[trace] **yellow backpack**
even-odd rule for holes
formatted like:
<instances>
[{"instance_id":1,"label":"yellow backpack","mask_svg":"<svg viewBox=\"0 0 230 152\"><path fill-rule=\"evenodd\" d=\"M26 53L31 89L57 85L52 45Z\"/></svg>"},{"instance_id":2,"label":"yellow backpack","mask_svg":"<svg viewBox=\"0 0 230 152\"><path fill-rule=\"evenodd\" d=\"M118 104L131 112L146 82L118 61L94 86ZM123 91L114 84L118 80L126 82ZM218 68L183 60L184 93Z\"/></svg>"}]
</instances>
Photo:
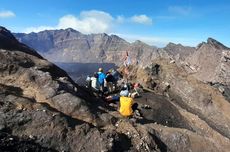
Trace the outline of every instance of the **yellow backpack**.
<instances>
[{"instance_id":1,"label":"yellow backpack","mask_svg":"<svg viewBox=\"0 0 230 152\"><path fill-rule=\"evenodd\" d=\"M122 97L124 96L120 97L120 107L119 111L122 116L131 116L133 113L132 107L133 103L133 99L130 97Z\"/></svg>"}]
</instances>

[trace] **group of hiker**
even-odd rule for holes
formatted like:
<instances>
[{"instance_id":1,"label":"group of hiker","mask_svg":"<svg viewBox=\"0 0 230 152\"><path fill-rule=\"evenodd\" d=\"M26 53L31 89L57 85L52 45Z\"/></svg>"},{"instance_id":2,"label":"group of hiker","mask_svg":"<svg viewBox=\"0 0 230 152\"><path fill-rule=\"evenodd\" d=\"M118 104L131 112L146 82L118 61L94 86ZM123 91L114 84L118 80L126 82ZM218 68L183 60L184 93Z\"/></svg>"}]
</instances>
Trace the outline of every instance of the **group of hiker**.
<instances>
[{"instance_id":1,"label":"group of hiker","mask_svg":"<svg viewBox=\"0 0 230 152\"><path fill-rule=\"evenodd\" d=\"M126 52L126 56L124 60L124 75L125 75L127 79L123 79L122 75L116 70L114 69L110 69L105 74L102 68L98 68L98 72L95 72L92 77L88 76L86 80L88 84L87 85L88 89L89 88L109 104L112 103L118 104L118 108L121 115L126 117L130 117L134 114L140 117L140 113L138 109L138 104L134 102L134 98L135 98L142 96L140 95L143 90L140 84L138 83L128 83L129 67L131 63L131 60L127 51Z\"/></svg>"},{"instance_id":2,"label":"group of hiker","mask_svg":"<svg viewBox=\"0 0 230 152\"><path fill-rule=\"evenodd\" d=\"M102 68L99 68L98 72L95 72L92 77L87 76L86 80L87 82L87 87L93 89L93 91L100 93L103 96L105 92L111 93L112 92L117 89L117 81L119 80L120 76L119 72L113 69L109 70L106 74L104 73Z\"/></svg>"},{"instance_id":3,"label":"group of hiker","mask_svg":"<svg viewBox=\"0 0 230 152\"><path fill-rule=\"evenodd\" d=\"M126 116L127 117L132 116L134 112L139 116L140 116L140 114L138 110L138 104L134 102L133 98L139 97L142 90L141 85L138 83L132 83L134 84L128 83L123 81L122 76L117 70L113 69L112 69L105 73L104 72L102 68L99 68L97 73L96 71L92 77L87 76L86 80L88 84L87 85L88 88L92 89L92 91L96 92L102 99L109 103L116 103L118 102L119 111L122 116Z\"/></svg>"}]
</instances>

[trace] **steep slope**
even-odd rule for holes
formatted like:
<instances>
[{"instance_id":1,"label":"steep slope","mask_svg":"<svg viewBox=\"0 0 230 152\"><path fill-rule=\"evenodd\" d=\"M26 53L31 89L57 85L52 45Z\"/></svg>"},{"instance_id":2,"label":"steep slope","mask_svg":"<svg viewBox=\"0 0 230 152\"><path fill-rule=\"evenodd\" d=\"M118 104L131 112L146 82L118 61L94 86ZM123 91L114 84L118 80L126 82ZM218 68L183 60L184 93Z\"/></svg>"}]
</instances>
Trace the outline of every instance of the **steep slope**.
<instances>
[{"instance_id":1,"label":"steep slope","mask_svg":"<svg viewBox=\"0 0 230 152\"><path fill-rule=\"evenodd\" d=\"M42 57L35 51L21 43L18 43L18 42L14 36L10 33L9 32L8 30L3 27L0 26L0 42L1 40L0 48L11 50L17 50L30 54L32 54L40 58Z\"/></svg>"},{"instance_id":2,"label":"steep slope","mask_svg":"<svg viewBox=\"0 0 230 152\"><path fill-rule=\"evenodd\" d=\"M219 90L230 102L230 72L229 74L230 68L230 64L229 60L230 54L230 49L219 42L211 38L208 38L207 43L204 42L200 44L195 48L191 47L185 47L179 44L177 45L171 43L166 46L162 51L166 51L164 57L171 59L171 62L175 61L175 63L179 66L184 68L187 72L191 74L199 80L200 80L213 86L219 89ZM166 56L169 55L168 57Z\"/></svg>"},{"instance_id":3,"label":"steep slope","mask_svg":"<svg viewBox=\"0 0 230 152\"><path fill-rule=\"evenodd\" d=\"M101 63L106 58L105 51L116 51L123 47L127 48L128 43L121 39L115 36L109 36L106 34L100 34L84 35L79 32L72 29L68 29L64 30L60 30L44 31L38 33L22 34L15 34L18 40L36 49L49 59L56 62L82 62ZM118 44L122 46L116 45ZM119 46L119 48L115 47Z\"/></svg>"},{"instance_id":4,"label":"steep slope","mask_svg":"<svg viewBox=\"0 0 230 152\"><path fill-rule=\"evenodd\" d=\"M156 101L156 97L150 98L146 98L146 100L149 105L153 104L157 107L164 107L168 114L168 116L165 115L163 111L161 113L151 112L145 112L150 114L154 117L148 117L148 120L154 120L160 123L168 126L169 124L175 127L181 128L180 124L181 122L183 127L199 136L210 139L212 141L218 141L218 143L214 143L220 145L217 151L224 151L229 148L230 130L230 115L229 111L230 107L230 103L226 100L218 90L214 88L207 84L201 82L197 80L186 72L184 70L182 67L178 67L175 63L170 63L170 60L161 59L159 60L155 60L153 64L150 65L145 68L130 67L129 72L130 70L129 80L134 82L138 81L146 87L151 88L153 92L164 95L175 108L173 111L177 111L178 113L171 114L171 110L167 109L168 105L161 98ZM168 132L174 133L178 131L180 132L179 130L172 128L168 128L164 130L158 129L162 131L158 136L162 141L167 142L171 141L172 145L171 148L175 151L174 146L177 144L172 144L176 141L170 138L176 137L172 135ZM192 135L186 137L181 133L181 140L190 138L188 139L194 140ZM175 116L180 119L179 124L177 121L177 127L170 117L173 117L174 122L176 120ZM161 118L159 117L166 116L163 120L164 122L159 121L156 117ZM208 150L208 146L204 146L207 151L215 151L213 148ZM189 151L182 148L184 144L180 145L181 151ZM197 141L204 140L199 137L195 137ZM199 151L194 149L190 151ZM196 147L202 146L198 144ZM182 123L182 120L187 123ZM167 130L167 133L163 132Z\"/></svg>"},{"instance_id":5,"label":"steep slope","mask_svg":"<svg viewBox=\"0 0 230 152\"><path fill-rule=\"evenodd\" d=\"M85 92L75 84L73 82L64 71L41 57L35 52L31 50L25 46L26 48L24 52L20 51L21 47L20 42L19 44L15 38L9 41L10 44L16 44L16 46L20 46L19 49L13 45L12 51L6 51L10 48L6 47L2 47L0 57L1 55L1 78L0 83L9 86L13 85L13 86L21 88L23 91L24 96L26 96L30 98L34 98L36 101L41 102L49 103L51 105L56 109L61 110L58 102L57 101L58 98L62 98L66 100L75 98L77 94L84 96ZM80 116L87 114L92 115L88 111L89 109L85 101L79 98L76 103L72 108L75 109L75 106L78 107L81 105L84 107L85 111ZM67 113L72 111L69 109L64 109ZM2 33L1 38L5 39L4 38L5 33ZM2 31L6 31L8 35L10 33L5 29ZM74 103L70 103L66 102L67 105ZM75 114L77 118L79 114ZM4 45L6 43L3 41ZM26 52L30 52L29 54ZM8 39L5 40L8 41ZM88 119L91 120L91 118Z\"/></svg>"},{"instance_id":6,"label":"steep slope","mask_svg":"<svg viewBox=\"0 0 230 152\"><path fill-rule=\"evenodd\" d=\"M195 67L197 72L193 75L197 78L205 82L216 83L220 83L226 85L230 85L230 72L229 74L230 68L230 59L229 61L230 53L230 49L225 46L219 42L213 39L209 38L206 43L201 43L198 47L198 49L191 56L187 58L187 62L191 65Z\"/></svg>"}]
</instances>

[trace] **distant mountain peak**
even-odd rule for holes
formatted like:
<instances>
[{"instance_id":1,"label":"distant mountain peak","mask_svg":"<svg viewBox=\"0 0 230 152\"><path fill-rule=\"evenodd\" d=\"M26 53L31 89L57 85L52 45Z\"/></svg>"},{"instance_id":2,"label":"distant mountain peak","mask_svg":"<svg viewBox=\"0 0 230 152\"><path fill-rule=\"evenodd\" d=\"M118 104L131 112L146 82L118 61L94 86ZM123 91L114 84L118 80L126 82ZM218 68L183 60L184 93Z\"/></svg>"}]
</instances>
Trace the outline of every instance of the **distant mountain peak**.
<instances>
[{"instance_id":1,"label":"distant mountain peak","mask_svg":"<svg viewBox=\"0 0 230 152\"><path fill-rule=\"evenodd\" d=\"M16 38L15 38L11 32L4 27L0 26L0 36L2 40L4 36L5 40L6 38L10 40L16 41L17 42Z\"/></svg>"},{"instance_id":2,"label":"distant mountain peak","mask_svg":"<svg viewBox=\"0 0 230 152\"><path fill-rule=\"evenodd\" d=\"M17 39L12 35L10 31L5 28L1 26L0 27L0 49L11 49L9 50L15 49L15 48L18 43Z\"/></svg>"},{"instance_id":3,"label":"distant mountain peak","mask_svg":"<svg viewBox=\"0 0 230 152\"><path fill-rule=\"evenodd\" d=\"M36 56L40 58L42 58L36 51L19 42L10 31L5 28L1 26L0 27L0 49L3 49L15 51L15 50L23 52Z\"/></svg>"},{"instance_id":4,"label":"distant mountain peak","mask_svg":"<svg viewBox=\"0 0 230 152\"><path fill-rule=\"evenodd\" d=\"M225 50L226 49L230 49L230 48L227 47L218 41L212 38L208 38L207 40L207 44L213 46L217 49Z\"/></svg>"},{"instance_id":5,"label":"distant mountain peak","mask_svg":"<svg viewBox=\"0 0 230 152\"><path fill-rule=\"evenodd\" d=\"M68 28L63 30L72 31L78 31L72 28Z\"/></svg>"},{"instance_id":6,"label":"distant mountain peak","mask_svg":"<svg viewBox=\"0 0 230 152\"><path fill-rule=\"evenodd\" d=\"M115 39L123 39L118 36L113 34L109 36Z\"/></svg>"},{"instance_id":7,"label":"distant mountain peak","mask_svg":"<svg viewBox=\"0 0 230 152\"><path fill-rule=\"evenodd\" d=\"M166 45L166 49L168 47L183 47L183 44L182 46L179 42L179 44L175 44L175 43L170 42Z\"/></svg>"},{"instance_id":8,"label":"distant mountain peak","mask_svg":"<svg viewBox=\"0 0 230 152\"><path fill-rule=\"evenodd\" d=\"M147 45L147 44L139 40L135 40L137 41L133 42L133 44L138 45Z\"/></svg>"}]
</instances>

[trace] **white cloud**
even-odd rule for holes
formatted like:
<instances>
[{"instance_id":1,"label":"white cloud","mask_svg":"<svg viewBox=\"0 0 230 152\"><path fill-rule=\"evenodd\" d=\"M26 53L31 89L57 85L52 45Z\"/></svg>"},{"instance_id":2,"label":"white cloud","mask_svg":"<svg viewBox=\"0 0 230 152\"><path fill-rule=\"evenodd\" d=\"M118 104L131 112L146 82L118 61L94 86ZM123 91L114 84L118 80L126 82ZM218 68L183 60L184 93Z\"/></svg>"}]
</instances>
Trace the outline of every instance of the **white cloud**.
<instances>
[{"instance_id":1,"label":"white cloud","mask_svg":"<svg viewBox=\"0 0 230 152\"><path fill-rule=\"evenodd\" d=\"M168 12L175 13L181 15L189 15L191 13L192 9L191 7L185 6L169 6L168 10L170 11Z\"/></svg>"},{"instance_id":2,"label":"white cloud","mask_svg":"<svg viewBox=\"0 0 230 152\"><path fill-rule=\"evenodd\" d=\"M15 17L16 16L14 12L10 11L0 11L0 18L6 18Z\"/></svg>"},{"instance_id":3,"label":"white cloud","mask_svg":"<svg viewBox=\"0 0 230 152\"><path fill-rule=\"evenodd\" d=\"M141 15L136 15L132 17L131 16L131 21L136 23L148 25L152 25L152 21L153 22L151 18L143 14Z\"/></svg>"},{"instance_id":4,"label":"white cloud","mask_svg":"<svg viewBox=\"0 0 230 152\"><path fill-rule=\"evenodd\" d=\"M72 28L81 32L85 34L96 33L104 33L111 32L111 30L113 26L115 23L115 19L109 14L102 11L93 10L89 11L82 11L78 17L73 15L66 15L60 18L58 23L57 25L52 27L51 26L47 26L31 27L27 28L22 32L28 33L33 32L37 32L45 30L56 29L61 29Z\"/></svg>"},{"instance_id":5,"label":"white cloud","mask_svg":"<svg viewBox=\"0 0 230 152\"><path fill-rule=\"evenodd\" d=\"M114 18L109 14L102 11L99 11L94 10L90 11L85 11L81 12L79 17L76 17L72 15L67 15L63 17L59 20L58 28L66 28L70 27L75 29L81 32L86 34L93 33L97 33L110 32L111 29L113 25Z\"/></svg>"},{"instance_id":6,"label":"white cloud","mask_svg":"<svg viewBox=\"0 0 230 152\"><path fill-rule=\"evenodd\" d=\"M85 34L96 33L110 33L114 31L114 27L116 27L121 24L126 23L130 23L130 21L141 24L151 25L153 20L145 15L136 15L132 17L125 17L121 15L116 17L114 17L108 13L106 12L95 10L91 10L89 11L83 11L77 16L71 15L73 14L66 15L60 18L58 21L57 25L53 26L47 26L31 27L27 28L23 31L22 32L28 33L33 32L37 32L45 30L60 29L72 28L80 32Z\"/></svg>"}]
</instances>

